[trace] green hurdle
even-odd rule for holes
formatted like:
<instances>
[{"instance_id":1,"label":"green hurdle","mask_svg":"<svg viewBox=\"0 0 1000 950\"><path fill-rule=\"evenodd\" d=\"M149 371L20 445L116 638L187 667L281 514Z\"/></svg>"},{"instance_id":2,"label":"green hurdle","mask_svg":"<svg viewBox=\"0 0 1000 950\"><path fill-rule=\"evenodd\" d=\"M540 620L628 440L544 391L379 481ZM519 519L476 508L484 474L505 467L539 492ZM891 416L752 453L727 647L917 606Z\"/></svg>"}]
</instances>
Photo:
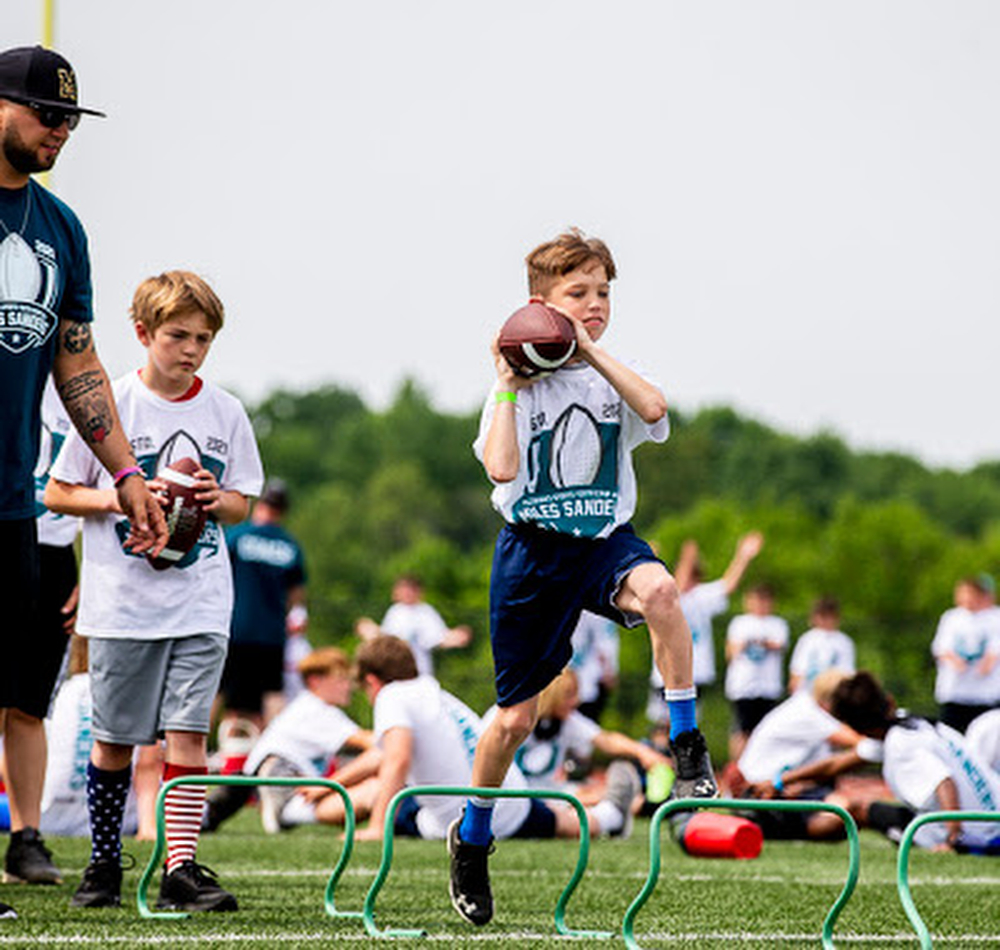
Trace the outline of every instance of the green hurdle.
<instances>
[{"instance_id":1,"label":"green hurdle","mask_svg":"<svg viewBox=\"0 0 1000 950\"><path fill-rule=\"evenodd\" d=\"M900 841L897 868L897 888L901 902L908 918L918 937L922 950L930 950L932 943L931 935L916 907L910 888L909 877L909 859L916 831L925 824L952 820L965 821L971 820L1000 821L1000 812L992 811L959 811L936 811L917 816L908 824Z\"/></svg>"},{"instance_id":2,"label":"green hurdle","mask_svg":"<svg viewBox=\"0 0 1000 950\"><path fill-rule=\"evenodd\" d=\"M228 775L189 775L175 778L165 783L160 790L156 804L157 836L153 852L138 885L136 900L138 911L142 917L150 919L182 919L190 916L187 912L169 911L157 911L149 907L148 891L153 875L162 862L166 847L166 832L164 814L165 796L177 785L288 786L324 786L338 793L345 804L345 842L339 859L327 883L324 898L325 911L330 917L358 919L362 916L360 911L338 911L335 902L335 888L350 859L353 848L355 825L354 808L344 787L332 779L300 776L293 777Z\"/></svg>"},{"instance_id":3,"label":"green hurdle","mask_svg":"<svg viewBox=\"0 0 1000 950\"><path fill-rule=\"evenodd\" d=\"M835 950L832 935L835 922L854 890L858 880L860 863L860 848L857 826L850 814L840 806L823 802L787 800L767 800L689 799L671 800L660 806L652 816L650 828L650 870L643 888L626 911L621 928L626 945L631 950L642 950L634 935L634 918L655 889L660 874L660 826L672 813L706 809L724 809L736 811L827 811L838 815L844 823L849 843L849 865L847 879L843 889L828 913L822 928L822 946L828 950Z\"/></svg>"},{"instance_id":4,"label":"green hurdle","mask_svg":"<svg viewBox=\"0 0 1000 950\"><path fill-rule=\"evenodd\" d=\"M589 856L590 838L586 810L576 797L566 792L545 790L438 786L413 786L401 790L390 801L384 823L382 860L376 876L366 896L362 913L365 928L370 936L385 938L417 938L429 936L425 929L379 929L375 923L375 900L389 873L393 855L395 820L396 814L402 801L411 796L449 796L460 797L557 799L568 803L575 808L580 822L580 844L576 865L571 878L558 899L554 913L554 924L558 935L570 937L611 938L616 934L605 931L571 930L565 923L566 906L585 871Z\"/></svg>"}]
</instances>

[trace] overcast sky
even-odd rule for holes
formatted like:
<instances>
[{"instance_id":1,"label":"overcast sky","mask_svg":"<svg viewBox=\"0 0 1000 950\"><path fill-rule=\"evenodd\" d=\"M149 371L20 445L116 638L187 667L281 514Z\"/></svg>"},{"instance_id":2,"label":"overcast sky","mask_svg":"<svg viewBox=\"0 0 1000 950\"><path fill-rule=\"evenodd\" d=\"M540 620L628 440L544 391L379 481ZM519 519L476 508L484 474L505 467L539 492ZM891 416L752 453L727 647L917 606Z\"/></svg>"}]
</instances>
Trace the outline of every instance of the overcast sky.
<instances>
[{"instance_id":1,"label":"overcast sky","mask_svg":"<svg viewBox=\"0 0 1000 950\"><path fill-rule=\"evenodd\" d=\"M522 257L534 245L573 224L608 241L619 263L607 349L642 360L682 411L722 403L799 435L830 429L856 447L906 451L932 464L963 467L1000 456L997 391L1000 372L1000 4L986 0L789 0L709 2L398 0L356 4L337 0L59 0L55 45L77 68L82 104L105 109L109 119L84 119L60 160L51 184L79 213L91 238L100 352L114 376L142 361L126 319L131 294L141 277L178 266L197 270L212 282L227 305L228 322L206 365L206 375L255 402L273 388L338 383L382 408L405 377L416 377L442 411L474 410L493 379L487 344L501 321L526 298ZM4 46L32 44L41 37L41 1L4 0L0 30Z\"/></svg>"}]
</instances>

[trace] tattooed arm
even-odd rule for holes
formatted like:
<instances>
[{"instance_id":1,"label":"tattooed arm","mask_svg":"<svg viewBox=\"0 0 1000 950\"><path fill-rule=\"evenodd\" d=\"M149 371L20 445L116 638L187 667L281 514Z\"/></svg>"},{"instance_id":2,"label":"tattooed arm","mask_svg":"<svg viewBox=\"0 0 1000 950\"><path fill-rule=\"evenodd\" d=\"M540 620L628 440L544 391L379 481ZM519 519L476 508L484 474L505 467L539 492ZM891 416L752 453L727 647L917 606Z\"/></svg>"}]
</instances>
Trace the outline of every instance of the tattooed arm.
<instances>
[{"instance_id":1,"label":"tattooed arm","mask_svg":"<svg viewBox=\"0 0 1000 950\"><path fill-rule=\"evenodd\" d=\"M59 322L56 352L53 365L54 381L68 415L84 440L107 470L112 474L135 464L135 459L118 417L109 380L95 350L89 324L65 319ZM130 546L137 552L159 553L167 541L167 529L160 504L149 491L142 477L127 477L116 487L120 506L131 522Z\"/></svg>"}]
</instances>

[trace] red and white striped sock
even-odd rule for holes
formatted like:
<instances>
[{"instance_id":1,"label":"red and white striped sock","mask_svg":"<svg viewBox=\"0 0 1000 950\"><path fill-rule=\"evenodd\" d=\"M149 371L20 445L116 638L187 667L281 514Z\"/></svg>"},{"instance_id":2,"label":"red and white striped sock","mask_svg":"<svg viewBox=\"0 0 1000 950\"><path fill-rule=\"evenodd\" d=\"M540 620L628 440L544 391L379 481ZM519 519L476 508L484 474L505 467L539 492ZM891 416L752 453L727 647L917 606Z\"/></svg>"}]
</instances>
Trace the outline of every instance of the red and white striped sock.
<instances>
[{"instance_id":1,"label":"red and white striped sock","mask_svg":"<svg viewBox=\"0 0 1000 950\"><path fill-rule=\"evenodd\" d=\"M203 817L207 790L205 785L178 785L168 792L164 804L164 815L167 838L167 872L172 873L183 861L194 860ZM169 762L164 765L163 777L165 782L181 776L207 774L207 768L203 766L198 767L177 765Z\"/></svg>"}]
</instances>

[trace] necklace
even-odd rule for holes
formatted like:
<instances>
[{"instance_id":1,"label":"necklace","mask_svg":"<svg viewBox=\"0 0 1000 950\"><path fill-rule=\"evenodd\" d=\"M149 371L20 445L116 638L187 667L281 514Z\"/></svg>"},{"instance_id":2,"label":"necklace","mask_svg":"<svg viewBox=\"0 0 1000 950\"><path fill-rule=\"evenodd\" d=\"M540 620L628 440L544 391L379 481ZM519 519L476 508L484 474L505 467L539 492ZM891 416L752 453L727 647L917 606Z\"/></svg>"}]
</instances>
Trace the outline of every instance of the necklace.
<instances>
[{"instance_id":1,"label":"necklace","mask_svg":"<svg viewBox=\"0 0 1000 950\"><path fill-rule=\"evenodd\" d=\"M31 208L31 188L29 183L26 189L25 209L21 225L16 234L19 238L23 234L29 219ZM5 235L9 236L13 233L2 218L0 218L0 226L4 228Z\"/></svg>"}]
</instances>

